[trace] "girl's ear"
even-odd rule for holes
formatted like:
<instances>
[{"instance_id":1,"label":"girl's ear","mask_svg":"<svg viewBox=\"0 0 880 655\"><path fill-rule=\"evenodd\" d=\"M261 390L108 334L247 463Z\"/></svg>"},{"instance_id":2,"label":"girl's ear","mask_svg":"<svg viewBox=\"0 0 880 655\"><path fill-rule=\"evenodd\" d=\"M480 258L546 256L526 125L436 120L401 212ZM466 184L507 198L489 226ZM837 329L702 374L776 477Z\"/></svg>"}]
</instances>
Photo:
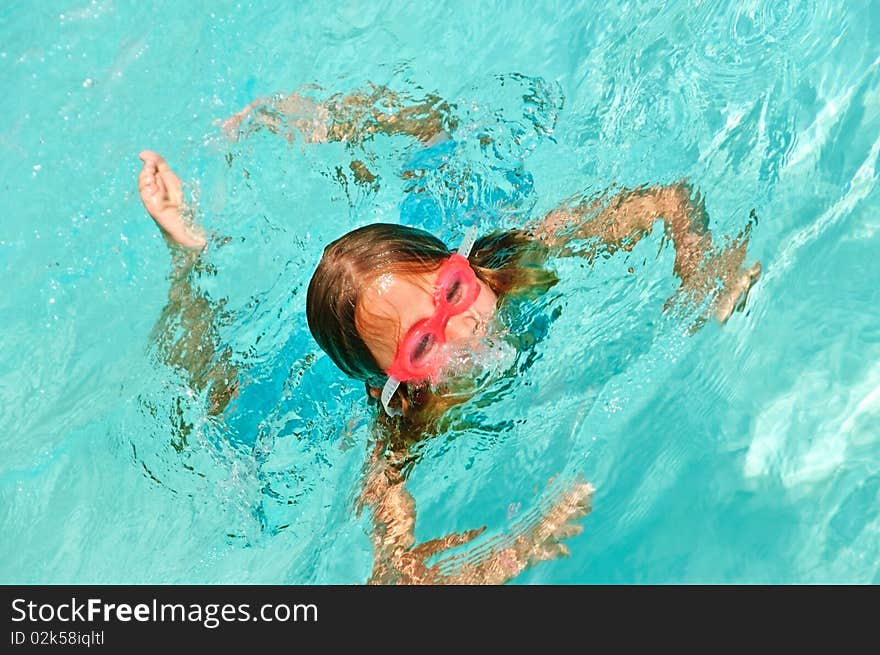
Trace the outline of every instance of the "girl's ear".
<instances>
[{"instance_id":1,"label":"girl's ear","mask_svg":"<svg viewBox=\"0 0 880 655\"><path fill-rule=\"evenodd\" d=\"M367 389L369 396L376 400L379 400L381 394L381 390L376 387L369 387L368 385Z\"/></svg>"}]
</instances>

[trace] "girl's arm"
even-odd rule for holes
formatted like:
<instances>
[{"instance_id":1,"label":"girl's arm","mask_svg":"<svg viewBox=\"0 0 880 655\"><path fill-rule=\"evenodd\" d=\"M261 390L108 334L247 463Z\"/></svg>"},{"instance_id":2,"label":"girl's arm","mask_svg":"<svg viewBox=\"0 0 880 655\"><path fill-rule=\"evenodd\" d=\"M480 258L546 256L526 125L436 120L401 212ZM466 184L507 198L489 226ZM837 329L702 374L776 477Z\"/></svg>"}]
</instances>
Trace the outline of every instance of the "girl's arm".
<instances>
[{"instance_id":1,"label":"girl's arm","mask_svg":"<svg viewBox=\"0 0 880 655\"><path fill-rule=\"evenodd\" d=\"M728 240L720 250L713 242L704 205L699 194L693 195L690 186L683 182L674 185L626 190L608 199L564 203L527 227L532 235L563 256L577 254L592 260L599 251L631 250L642 237L651 232L654 224L661 221L675 248L674 272L682 282L679 294L697 302L716 290L717 280L721 279L721 289L715 299L715 314L723 323L745 300L745 296L760 274L760 263L756 262L749 269L743 266L751 228L756 220L755 215L733 240ZM576 240L586 240L586 247L574 248L569 244Z\"/></svg>"},{"instance_id":2,"label":"girl's arm","mask_svg":"<svg viewBox=\"0 0 880 655\"><path fill-rule=\"evenodd\" d=\"M416 514L414 499L405 487L405 482L399 471L384 457L381 444L376 446L372 456L359 502L360 507L367 508L371 514L372 525L371 536L374 558L373 570L368 584L411 584L428 583L428 571L424 564L424 558L420 559L411 551L416 542L414 533Z\"/></svg>"},{"instance_id":3,"label":"girl's arm","mask_svg":"<svg viewBox=\"0 0 880 655\"><path fill-rule=\"evenodd\" d=\"M442 560L431 566L427 566L427 560L450 549L467 543L485 531L485 527L430 540L416 545L414 533L416 515L415 502L395 468L386 462L376 449L361 498L363 505L371 509L373 526L371 538L374 552L373 572L369 580L370 584L501 584L511 579L532 564L568 554L567 548L558 540L577 535L583 528L570 522L589 513L592 488L589 484L578 482L534 516L505 538Z\"/></svg>"},{"instance_id":4,"label":"girl's arm","mask_svg":"<svg viewBox=\"0 0 880 655\"><path fill-rule=\"evenodd\" d=\"M590 513L593 490L592 485L578 480L564 491L543 504L530 519L519 524L508 534L484 546L460 553L440 561L432 568L443 584L501 584L511 579L530 566L539 562L569 555L569 550L560 540L572 537L582 532L582 526L572 522Z\"/></svg>"},{"instance_id":5,"label":"girl's arm","mask_svg":"<svg viewBox=\"0 0 880 655\"><path fill-rule=\"evenodd\" d=\"M193 284L193 276L200 263L199 257L206 244L205 232L188 214L180 181L162 157L155 152L147 150L139 154L144 163L138 181L142 203L166 237L172 256L172 272L167 303L152 332L152 339L162 360L169 366L184 372L189 387L198 392L208 390L210 414L220 414L237 391L237 371L231 363L231 351L221 346L217 327L223 318L222 304L211 300ZM173 417L178 426L175 444L182 447L185 443L189 426Z\"/></svg>"},{"instance_id":6,"label":"girl's arm","mask_svg":"<svg viewBox=\"0 0 880 655\"><path fill-rule=\"evenodd\" d=\"M258 98L225 121L222 126L233 139L239 137L241 124L246 117L251 117L253 129L265 128L284 136L292 143L296 131L306 142L339 141L359 143L378 133L410 135L426 144L442 133L454 129L456 121L451 112L454 107L436 95L428 94L421 98L415 98L407 94L394 92L384 86L369 85L366 89L347 95L335 94L324 100L316 100L297 92L287 95Z\"/></svg>"}]
</instances>

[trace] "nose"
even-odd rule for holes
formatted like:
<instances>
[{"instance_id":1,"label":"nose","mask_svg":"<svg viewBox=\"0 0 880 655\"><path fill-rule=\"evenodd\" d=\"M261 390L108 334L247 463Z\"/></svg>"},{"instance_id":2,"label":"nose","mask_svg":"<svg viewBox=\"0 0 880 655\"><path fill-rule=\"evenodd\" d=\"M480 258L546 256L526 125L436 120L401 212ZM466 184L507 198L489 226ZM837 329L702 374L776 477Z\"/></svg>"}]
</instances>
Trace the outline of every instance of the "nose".
<instances>
[{"instance_id":1,"label":"nose","mask_svg":"<svg viewBox=\"0 0 880 655\"><path fill-rule=\"evenodd\" d=\"M473 340L476 334L481 334L482 321L479 316L469 309L469 310L460 314L450 317L446 327L446 338L448 342L463 341Z\"/></svg>"}]
</instances>

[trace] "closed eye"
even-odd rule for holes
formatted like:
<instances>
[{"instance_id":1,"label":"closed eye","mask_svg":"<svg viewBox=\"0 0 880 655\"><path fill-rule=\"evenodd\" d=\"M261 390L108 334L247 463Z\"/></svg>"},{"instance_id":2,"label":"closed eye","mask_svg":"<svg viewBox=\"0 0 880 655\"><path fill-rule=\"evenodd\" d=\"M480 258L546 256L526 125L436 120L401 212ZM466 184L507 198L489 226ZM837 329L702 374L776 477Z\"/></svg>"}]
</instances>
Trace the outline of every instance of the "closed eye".
<instances>
[{"instance_id":1,"label":"closed eye","mask_svg":"<svg viewBox=\"0 0 880 655\"><path fill-rule=\"evenodd\" d=\"M412 362L417 362L424 357L433 345L434 339L431 334L424 334L419 340L411 355Z\"/></svg>"},{"instance_id":2,"label":"closed eye","mask_svg":"<svg viewBox=\"0 0 880 655\"><path fill-rule=\"evenodd\" d=\"M448 288L446 292L446 299L447 303L453 304L457 302L461 294L461 285L460 281L456 278Z\"/></svg>"}]
</instances>

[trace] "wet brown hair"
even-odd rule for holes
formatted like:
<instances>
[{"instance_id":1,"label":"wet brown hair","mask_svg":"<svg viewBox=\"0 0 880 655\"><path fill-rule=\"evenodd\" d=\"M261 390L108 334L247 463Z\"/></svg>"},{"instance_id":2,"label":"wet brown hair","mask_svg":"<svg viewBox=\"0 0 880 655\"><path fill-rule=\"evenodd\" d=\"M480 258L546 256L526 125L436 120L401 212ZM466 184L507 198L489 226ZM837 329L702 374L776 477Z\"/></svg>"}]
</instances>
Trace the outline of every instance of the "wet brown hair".
<instances>
[{"instance_id":1,"label":"wet brown hair","mask_svg":"<svg viewBox=\"0 0 880 655\"><path fill-rule=\"evenodd\" d=\"M351 231L327 246L309 284L306 303L308 325L315 340L339 368L350 377L365 381L369 395L370 387L382 389L387 375L378 365L358 330L357 311L361 291L379 276L388 273L421 273L436 270L451 253L442 241L424 230L396 224L375 223ZM539 295L557 283L558 279L555 273L542 267L549 253L545 245L522 230L495 231L477 239L468 259L478 278L493 290L499 300L511 294ZM421 424L438 415L454 402L444 402L431 394L424 385L402 384L395 395L408 423Z\"/></svg>"}]
</instances>

